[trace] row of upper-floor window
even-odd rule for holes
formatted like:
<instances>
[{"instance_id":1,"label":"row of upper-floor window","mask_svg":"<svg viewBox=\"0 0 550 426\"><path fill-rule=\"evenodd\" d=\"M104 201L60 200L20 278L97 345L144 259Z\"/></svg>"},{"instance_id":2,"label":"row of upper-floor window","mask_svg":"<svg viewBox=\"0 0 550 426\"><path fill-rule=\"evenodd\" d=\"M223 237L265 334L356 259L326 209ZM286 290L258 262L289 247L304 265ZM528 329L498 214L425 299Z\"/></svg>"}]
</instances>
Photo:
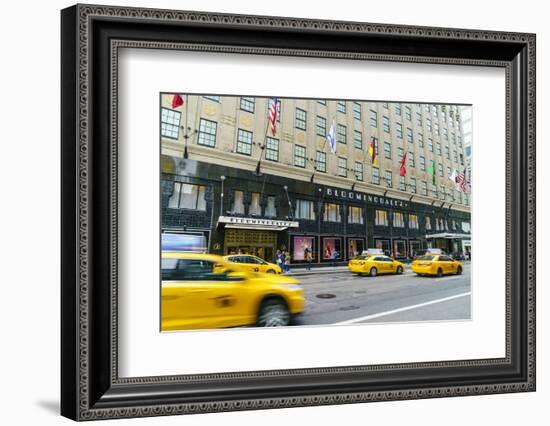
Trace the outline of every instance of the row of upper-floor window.
<instances>
[{"instance_id":1,"label":"row of upper-floor window","mask_svg":"<svg viewBox=\"0 0 550 426\"><path fill-rule=\"evenodd\" d=\"M252 155L253 137L253 133L243 129L238 129L237 136L236 152L241 154L248 155ZM273 161L279 161L279 139L267 136L265 142L265 159ZM306 146L295 144L294 153L294 165L300 167L305 167L306 163ZM428 152L434 152L438 156L442 155L441 143L436 143L434 148L433 139L428 139ZM453 150L452 160L462 166L464 165L464 155ZM392 159L392 148L390 142L384 142L384 158L388 159ZM363 148L361 132L354 131L356 136L354 139L356 148ZM410 167L415 167L415 156L414 151L408 151L408 163ZM206 139L199 134L198 144L212 146L212 139ZM401 161L405 151L403 147L397 147L397 160ZM321 164L320 171L326 171L322 170L326 164L326 156L319 155L322 157L317 159ZM421 170L425 169L426 156L420 155L419 158ZM448 146L444 146L445 159L451 160L451 152ZM376 154L379 155L378 148Z\"/></svg>"},{"instance_id":2,"label":"row of upper-floor window","mask_svg":"<svg viewBox=\"0 0 550 426\"><path fill-rule=\"evenodd\" d=\"M214 121L203 119L200 120L197 144L212 147L216 147L217 123ZM253 132L238 128L237 135L236 152L241 154L248 155L252 155L253 137ZM265 159L273 161L279 161L279 139L267 136L265 140ZM300 167L305 167L305 146L295 145L294 156L294 165ZM162 123L161 129L163 136L171 137L177 134L177 130L171 129L172 124L167 121ZM356 130L354 132L354 146L359 149L363 149L362 133ZM453 149L453 161L463 166L464 164L464 155ZM391 159L392 155L391 143L384 141L384 158ZM346 128L341 125L338 129L338 141L344 140L346 136ZM415 162L414 151L408 151L409 166L414 168ZM427 145L428 151L434 152L434 146L433 139L428 138ZM436 155L442 155L441 143L435 143L435 151ZM445 157L450 160L451 158L450 149L447 144L444 148ZM326 165L326 157L316 159L320 161L320 172ZM400 147L397 149L398 161L400 161L405 149ZM422 149L424 145L423 139L419 133L419 145ZM425 157L420 155L421 169L425 163ZM379 155L379 146L376 144L377 155Z\"/></svg>"},{"instance_id":3,"label":"row of upper-floor window","mask_svg":"<svg viewBox=\"0 0 550 426\"><path fill-rule=\"evenodd\" d=\"M269 217L277 217L276 196L272 195L265 196L263 204L261 193L251 191L249 200L245 203L245 192L240 190L234 190L232 204L228 213L240 215L246 214ZM173 182L173 189L168 201L168 208L206 211L206 186L179 182ZM297 219L316 220L315 202L310 200L297 199L295 205L295 211L290 215ZM336 203L323 203L323 221L328 222L341 222L343 205ZM364 208L357 206L348 206L348 224L364 224ZM379 226L389 226L388 210L377 209L375 215L375 224ZM403 213L399 212L393 212L393 226L398 227L404 226ZM418 228L418 220L416 214L409 214L409 228ZM426 216L426 229L431 229L430 217Z\"/></svg>"},{"instance_id":4,"label":"row of upper-floor window","mask_svg":"<svg viewBox=\"0 0 550 426\"><path fill-rule=\"evenodd\" d=\"M355 161L353 169L348 167L348 158L337 156L337 175L341 177L348 177L350 171L357 181L364 181L364 163L359 161ZM326 173L327 161L325 152L321 151L316 151L315 170L319 172ZM299 145L295 145L295 158L294 165L301 167L305 167L306 160L305 147ZM442 163L434 161L434 169L433 173L440 177L445 177L444 167ZM372 168L372 183L379 184L380 174L380 169L374 165ZM416 163L414 153L409 152L407 156L407 163L409 168L416 168ZM384 177L389 187L392 187L392 170L385 170ZM419 169L426 172L426 160L424 156L419 156ZM446 166L446 177L451 178L454 170L450 166ZM401 162L403 157L402 150L398 155L398 162ZM404 182L405 176L400 176ZM412 179L415 180L414 176Z\"/></svg>"},{"instance_id":5,"label":"row of upper-floor window","mask_svg":"<svg viewBox=\"0 0 550 426\"><path fill-rule=\"evenodd\" d=\"M441 117L443 122L448 122L454 126L454 121L460 122L460 113L455 107L446 105L424 104L416 104L421 111L415 111L415 119L420 126L422 123L422 112L428 113L435 118ZM339 113L347 114L349 104L351 104L353 117L361 121L362 117L363 105L357 101L345 101L341 100L336 102L336 108ZM390 105L393 106L395 116L402 117L409 121L413 122L413 111L410 105L403 106L401 103L394 103L382 102L382 107L386 110L390 111ZM256 98L252 97L240 97L239 108L244 111L255 113ZM205 98L216 102L220 102L221 96L202 96ZM300 118L305 124L306 118L306 111L297 107L300 112ZM282 107L282 103L280 99L278 101L278 112L280 117ZM317 100L317 104L326 105L326 100ZM369 108L370 112L375 110Z\"/></svg>"},{"instance_id":6,"label":"row of upper-floor window","mask_svg":"<svg viewBox=\"0 0 550 426\"><path fill-rule=\"evenodd\" d=\"M161 131L163 136L170 138L177 139L179 135L181 112L167 108L162 108L161 119ZM426 118L426 127L428 131L433 133L437 136L442 136L443 140L450 141L462 148L462 137L454 132L450 132L450 140L449 137L449 131L447 127L440 128L439 122L432 122L432 118ZM414 131L412 127L406 127L404 132L403 124L395 121L395 134L398 139L403 139L404 135L409 143L414 143ZM307 111L296 107L295 114L295 127L300 130L307 130ZM315 123L315 129L318 136L326 137L327 132L327 118L316 114ZM347 143L347 127L342 124L337 124L336 130L338 142L343 144ZM358 148L362 149L362 132L359 130L353 130L353 143ZM382 116L382 126L384 133L391 134L390 118L387 116ZM370 127L374 128L378 128L378 114L375 110L370 110ZM417 131L416 138L419 144L423 145L424 140L423 133ZM417 112L417 125L422 126L422 117L421 113ZM241 103L250 104L254 98L241 98ZM211 123L218 124L207 120L203 120Z\"/></svg>"},{"instance_id":7,"label":"row of upper-floor window","mask_svg":"<svg viewBox=\"0 0 550 426\"><path fill-rule=\"evenodd\" d=\"M237 139L237 143L236 152L244 154L251 155L252 143L252 133L239 129ZM279 140L271 137L267 137L265 147L265 159L273 161L279 161ZM307 146L296 144L294 146L294 166L305 168L306 165L306 152ZM317 171L326 172L326 168L327 160L325 152L317 150L314 165ZM338 156L338 174L341 176L347 176L347 158ZM414 151L407 151L407 163L409 167L416 168L416 156ZM392 159L392 150L390 142L384 142L384 151L383 155L385 159ZM464 166L464 155L453 151L453 160L457 165ZM426 155L419 155L418 157L420 170L426 171ZM405 148L397 147L397 161L399 165L405 153ZM362 174L362 164L356 161L356 173ZM445 146L445 158L451 160L450 150ZM439 176L443 176L443 163L438 163ZM441 145L438 143L435 151L436 155L441 155ZM451 166L447 166L448 176L451 176ZM433 147L430 143L430 152L433 152ZM380 155L377 149L376 156Z\"/></svg>"}]
</instances>

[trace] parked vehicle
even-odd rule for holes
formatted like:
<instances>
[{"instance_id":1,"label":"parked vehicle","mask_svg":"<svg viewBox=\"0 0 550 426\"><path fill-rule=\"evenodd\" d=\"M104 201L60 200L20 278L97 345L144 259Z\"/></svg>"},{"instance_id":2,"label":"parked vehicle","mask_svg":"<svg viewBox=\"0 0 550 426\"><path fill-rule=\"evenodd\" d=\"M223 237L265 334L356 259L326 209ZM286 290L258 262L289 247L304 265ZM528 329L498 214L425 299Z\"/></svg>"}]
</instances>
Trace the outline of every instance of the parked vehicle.
<instances>
[{"instance_id":1,"label":"parked vehicle","mask_svg":"<svg viewBox=\"0 0 550 426\"><path fill-rule=\"evenodd\" d=\"M415 254L412 258L412 262L413 261L419 257L426 255L444 255L448 254L443 250L438 248L429 248L427 249L422 249L416 250Z\"/></svg>"},{"instance_id":2,"label":"parked vehicle","mask_svg":"<svg viewBox=\"0 0 550 426\"><path fill-rule=\"evenodd\" d=\"M380 274L402 274L405 268L404 264L388 256L382 255L360 255L348 261L348 269L353 273L360 275L367 275L374 277Z\"/></svg>"},{"instance_id":3,"label":"parked vehicle","mask_svg":"<svg viewBox=\"0 0 550 426\"><path fill-rule=\"evenodd\" d=\"M446 274L455 274L460 275L463 271L463 264L446 255L438 255L428 254L416 258L412 263L412 272L413 272L421 276L428 275L440 277Z\"/></svg>"},{"instance_id":4,"label":"parked vehicle","mask_svg":"<svg viewBox=\"0 0 550 426\"><path fill-rule=\"evenodd\" d=\"M239 254L237 255L232 255L224 256L224 259L230 262L237 264L238 270L242 270L252 272L256 272L277 274L281 274L282 270L280 266L276 264L268 262L256 256Z\"/></svg>"}]
</instances>

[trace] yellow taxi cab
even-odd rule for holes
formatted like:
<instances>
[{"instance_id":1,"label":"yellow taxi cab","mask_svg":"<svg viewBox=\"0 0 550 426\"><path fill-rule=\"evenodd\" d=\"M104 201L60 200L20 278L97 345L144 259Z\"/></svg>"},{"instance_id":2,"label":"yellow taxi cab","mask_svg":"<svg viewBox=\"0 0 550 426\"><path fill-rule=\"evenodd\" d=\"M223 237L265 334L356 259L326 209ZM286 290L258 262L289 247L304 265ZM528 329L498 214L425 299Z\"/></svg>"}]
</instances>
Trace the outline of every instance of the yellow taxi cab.
<instances>
[{"instance_id":1,"label":"yellow taxi cab","mask_svg":"<svg viewBox=\"0 0 550 426\"><path fill-rule=\"evenodd\" d=\"M161 331L218 328L254 325L264 327L285 326L290 324L292 319L303 311L305 306L304 293L299 281L291 277L280 275L249 272L236 269L236 264L231 263L219 256L208 254L163 251L161 261L162 284L161 295Z\"/></svg>"},{"instance_id":2,"label":"yellow taxi cab","mask_svg":"<svg viewBox=\"0 0 550 426\"><path fill-rule=\"evenodd\" d=\"M391 258L391 257L380 254L373 255L363 254L355 257L348 262L348 269L353 273L360 275L368 274L372 277L376 276L379 274L402 274L404 270L404 264Z\"/></svg>"},{"instance_id":3,"label":"yellow taxi cab","mask_svg":"<svg viewBox=\"0 0 550 426\"><path fill-rule=\"evenodd\" d=\"M238 264L233 267L239 270L253 272L269 273L274 274L281 274L282 272L281 268L276 264L270 263L256 256L246 254L238 254L232 255L224 256L224 259L230 262Z\"/></svg>"},{"instance_id":4,"label":"yellow taxi cab","mask_svg":"<svg viewBox=\"0 0 550 426\"><path fill-rule=\"evenodd\" d=\"M412 272L413 272L421 276L426 275L433 275L440 277L446 274L461 274L463 270L462 264L449 256L443 254L433 253L425 253L427 254L417 257L412 263Z\"/></svg>"}]
</instances>

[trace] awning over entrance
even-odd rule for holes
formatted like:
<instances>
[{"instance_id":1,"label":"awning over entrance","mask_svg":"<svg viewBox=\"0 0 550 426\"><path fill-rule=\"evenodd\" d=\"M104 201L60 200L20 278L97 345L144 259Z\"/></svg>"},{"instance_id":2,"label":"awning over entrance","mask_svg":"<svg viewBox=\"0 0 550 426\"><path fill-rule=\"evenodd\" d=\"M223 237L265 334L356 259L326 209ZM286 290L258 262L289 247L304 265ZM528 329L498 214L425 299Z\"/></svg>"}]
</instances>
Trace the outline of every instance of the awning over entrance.
<instances>
[{"instance_id":1,"label":"awning over entrance","mask_svg":"<svg viewBox=\"0 0 550 426\"><path fill-rule=\"evenodd\" d=\"M297 221L293 221L265 219L249 217L220 216L218 220L218 226L221 225L226 227L224 228L251 229L258 230L281 231L290 228L295 228L299 227L299 223Z\"/></svg>"},{"instance_id":2,"label":"awning over entrance","mask_svg":"<svg viewBox=\"0 0 550 426\"><path fill-rule=\"evenodd\" d=\"M426 239L444 238L445 239L459 239L468 238L468 240L471 236L470 234L456 233L443 232L443 233L432 234L428 234L426 235Z\"/></svg>"}]
</instances>

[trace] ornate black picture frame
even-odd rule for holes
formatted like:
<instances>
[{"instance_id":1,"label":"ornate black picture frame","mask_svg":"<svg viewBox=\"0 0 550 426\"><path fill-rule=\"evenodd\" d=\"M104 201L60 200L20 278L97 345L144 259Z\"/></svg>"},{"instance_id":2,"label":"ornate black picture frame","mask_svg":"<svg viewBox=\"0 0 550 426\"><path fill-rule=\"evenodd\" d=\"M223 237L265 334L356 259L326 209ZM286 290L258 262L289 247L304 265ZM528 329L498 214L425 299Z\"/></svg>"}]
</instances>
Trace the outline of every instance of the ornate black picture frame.
<instances>
[{"instance_id":1,"label":"ornate black picture frame","mask_svg":"<svg viewBox=\"0 0 550 426\"><path fill-rule=\"evenodd\" d=\"M254 16L83 5L76 5L61 12L62 38L62 144L62 272L61 295L62 345L61 414L75 420L84 420L241 410L528 391L535 391L535 35L527 34ZM506 70L507 149L506 184L506 235L507 239L506 298L506 357L494 359L283 370L119 379L117 351L117 128L117 51L122 47L208 51L372 60L499 67Z\"/></svg>"}]
</instances>

